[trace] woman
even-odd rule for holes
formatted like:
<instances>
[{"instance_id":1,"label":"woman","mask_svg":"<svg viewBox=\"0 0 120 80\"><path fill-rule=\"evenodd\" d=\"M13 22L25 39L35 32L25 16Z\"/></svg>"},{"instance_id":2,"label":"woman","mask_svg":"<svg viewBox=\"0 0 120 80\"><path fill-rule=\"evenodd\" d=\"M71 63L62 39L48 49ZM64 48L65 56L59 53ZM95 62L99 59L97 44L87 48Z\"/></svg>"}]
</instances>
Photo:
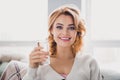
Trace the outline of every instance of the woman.
<instances>
[{"instance_id":1,"label":"woman","mask_svg":"<svg viewBox=\"0 0 120 80\"><path fill-rule=\"evenodd\" d=\"M80 53L82 45L82 39L85 32L85 27L80 17L80 12L78 8L74 5L65 5L58 8L51 13L49 17L49 34L50 32L48 39L50 49L49 52L46 52L42 50L42 47L37 47L31 52L30 56L30 60L29 67L28 71L24 77L23 80L102 80L99 68L95 60L91 57L87 55ZM46 65L39 65L42 63L47 60L49 53L50 55L50 64Z\"/></svg>"}]
</instances>

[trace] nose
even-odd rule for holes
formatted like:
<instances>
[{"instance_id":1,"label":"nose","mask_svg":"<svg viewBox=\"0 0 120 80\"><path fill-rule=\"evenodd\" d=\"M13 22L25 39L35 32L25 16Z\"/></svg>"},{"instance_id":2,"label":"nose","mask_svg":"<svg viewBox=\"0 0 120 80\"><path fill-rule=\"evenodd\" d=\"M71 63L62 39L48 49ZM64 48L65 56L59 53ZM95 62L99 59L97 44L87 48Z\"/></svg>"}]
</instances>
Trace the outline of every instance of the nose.
<instances>
[{"instance_id":1,"label":"nose","mask_svg":"<svg viewBox=\"0 0 120 80\"><path fill-rule=\"evenodd\" d=\"M68 30L67 29L63 29L62 32L62 34L67 35L68 34Z\"/></svg>"}]
</instances>

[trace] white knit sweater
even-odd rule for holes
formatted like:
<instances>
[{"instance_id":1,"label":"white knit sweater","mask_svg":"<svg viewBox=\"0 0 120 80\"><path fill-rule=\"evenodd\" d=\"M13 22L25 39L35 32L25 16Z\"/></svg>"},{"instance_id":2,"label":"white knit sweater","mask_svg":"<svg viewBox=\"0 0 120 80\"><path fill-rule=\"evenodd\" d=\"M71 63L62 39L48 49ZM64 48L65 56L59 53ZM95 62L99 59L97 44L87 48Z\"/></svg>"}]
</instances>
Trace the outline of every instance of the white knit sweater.
<instances>
[{"instance_id":1,"label":"white knit sweater","mask_svg":"<svg viewBox=\"0 0 120 80\"><path fill-rule=\"evenodd\" d=\"M78 54L77 54L75 58L75 59L74 63L70 72L67 76L66 79L58 73L49 65L40 66L39 68L36 68L32 69L34 68L29 68L26 74L23 78L23 80L102 80L102 79L98 65L95 59L88 55Z\"/></svg>"}]
</instances>

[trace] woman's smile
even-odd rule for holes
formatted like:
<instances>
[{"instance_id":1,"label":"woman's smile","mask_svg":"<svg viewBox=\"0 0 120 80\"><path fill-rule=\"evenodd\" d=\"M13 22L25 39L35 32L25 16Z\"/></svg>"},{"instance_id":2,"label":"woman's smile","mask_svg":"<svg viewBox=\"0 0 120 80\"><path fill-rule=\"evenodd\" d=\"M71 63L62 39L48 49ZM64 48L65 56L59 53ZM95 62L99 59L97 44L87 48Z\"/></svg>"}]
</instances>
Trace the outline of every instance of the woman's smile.
<instances>
[{"instance_id":1,"label":"woman's smile","mask_svg":"<svg viewBox=\"0 0 120 80\"><path fill-rule=\"evenodd\" d=\"M59 39L65 42L67 42L71 40L71 37L59 37Z\"/></svg>"}]
</instances>

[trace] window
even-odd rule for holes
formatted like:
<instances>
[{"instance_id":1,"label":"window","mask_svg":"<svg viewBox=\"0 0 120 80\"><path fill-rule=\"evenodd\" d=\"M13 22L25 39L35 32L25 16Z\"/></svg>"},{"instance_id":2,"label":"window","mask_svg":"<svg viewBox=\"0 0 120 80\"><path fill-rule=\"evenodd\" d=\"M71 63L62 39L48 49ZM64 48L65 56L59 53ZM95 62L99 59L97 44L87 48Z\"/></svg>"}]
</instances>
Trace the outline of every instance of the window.
<instances>
[{"instance_id":1,"label":"window","mask_svg":"<svg viewBox=\"0 0 120 80\"><path fill-rule=\"evenodd\" d=\"M46 38L47 34L47 32L48 24L47 26L48 20L47 22L48 16L48 7L47 7L48 5L47 0L34 0L36 1L32 0L33 1L25 0L1 0L0 3L0 41L35 41L41 39Z\"/></svg>"},{"instance_id":2,"label":"window","mask_svg":"<svg viewBox=\"0 0 120 80\"><path fill-rule=\"evenodd\" d=\"M87 25L87 39L86 37L88 44L86 45L87 47L87 51L92 53L93 54L100 65L101 68L109 69L118 71L120 72L119 68L120 66L120 55L119 57L120 49L120 30L120 22L119 24L120 19L120 15L119 4L118 0L82 0L82 11L85 17L85 18Z\"/></svg>"},{"instance_id":3,"label":"window","mask_svg":"<svg viewBox=\"0 0 120 80\"><path fill-rule=\"evenodd\" d=\"M120 40L119 34L120 36L120 30L119 32L120 28L120 21L119 23L120 19L120 14L119 16L120 12L119 5L119 1L117 0L92 0L91 3L91 36L92 40Z\"/></svg>"},{"instance_id":4,"label":"window","mask_svg":"<svg viewBox=\"0 0 120 80\"><path fill-rule=\"evenodd\" d=\"M101 63L103 67L108 67L108 65L111 65L111 68L112 69L119 69L114 67L117 66L115 65L119 66L120 68L120 64L117 63L120 61L118 54L119 56L120 46L120 35L119 37L120 33L120 26L119 28L120 24L119 22L120 18L120 10L118 9L119 5L119 2L116 0L97 0L99 1L92 0L91 3L91 40L93 43L93 49L94 55L97 55L95 56L100 58L97 58ZM114 65L116 66L112 66L112 65ZM104 65L106 66L103 66Z\"/></svg>"}]
</instances>

